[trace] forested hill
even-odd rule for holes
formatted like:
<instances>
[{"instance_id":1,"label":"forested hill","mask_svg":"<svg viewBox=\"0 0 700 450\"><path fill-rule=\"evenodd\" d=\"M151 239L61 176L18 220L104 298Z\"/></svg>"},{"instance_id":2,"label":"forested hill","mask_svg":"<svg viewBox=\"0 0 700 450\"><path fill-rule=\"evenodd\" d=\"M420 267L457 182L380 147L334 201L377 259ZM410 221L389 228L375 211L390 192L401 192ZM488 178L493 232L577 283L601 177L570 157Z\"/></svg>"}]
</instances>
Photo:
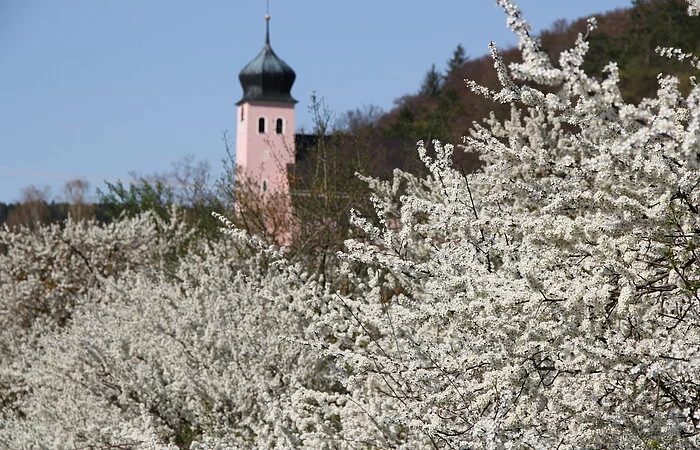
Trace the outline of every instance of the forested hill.
<instances>
[{"instance_id":1,"label":"forested hill","mask_svg":"<svg viewBox=\"0 0 700 450\"><path fill-rule=\"evenodd\" d=\"M687 52L700 53L700 16L690 17L686 14L687 4L684 0L636 0L632 8L615 10L596 15L599 27L589 37L590 49L584 67L588 72L602 74L602 70L609 61L617 61L620 69L622 93L626 100L635 102L654 93L657 87L656 73L674 73L687 83L688 75L693 75L690 65L670 61L654 52L657 46L674 46ZM428 140L437 139L456 143L466 134L472 123L485 117L492 111L503 113L503 107L470 92L463 80L469 79L495 90L499 85L490 54L469 60L461 46L456 49L445 70L441 72L433 66L426 74L418 94L405 96L397 100L395 108L378 119L375 130L384 136ZM543 46L556 64L560 52L571 47L578 34L585 31L586 17L570 23L562 19L540 35ZM502 52L506 63L517 59L517 49L508 49Z\"/></svg>"}]
</instances>

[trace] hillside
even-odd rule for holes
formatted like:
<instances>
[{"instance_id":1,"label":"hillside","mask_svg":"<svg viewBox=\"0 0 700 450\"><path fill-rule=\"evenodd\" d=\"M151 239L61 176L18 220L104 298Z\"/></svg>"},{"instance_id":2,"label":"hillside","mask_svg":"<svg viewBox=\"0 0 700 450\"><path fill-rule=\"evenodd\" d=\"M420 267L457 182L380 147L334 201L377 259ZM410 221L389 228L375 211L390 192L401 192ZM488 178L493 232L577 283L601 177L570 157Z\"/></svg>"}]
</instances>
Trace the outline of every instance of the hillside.
<instances>
[{"instance_id":1,"label":"hillside","mask_svg":"<svg viewBox=\"0 0 700 450\"><path fill-rule=\"evenodd\" d=\"M655 93L657 86L656 73L676 73L683 79L692 74L689 65L672 62L657 55L654 50L658 45L674 46L688 52L698 52L700 48L700 17L690 17L686 14L687 4L684 0L636 0L632 8L614 10L597 15L598 27L589 38L590 48L584 68L591 73L601 73L604 66L611 61L617 61L620 69L622 94L627 101L636 102ZM493 111L503 115L505 108L470 92L462 80L469 79L495 90L499 85L490 54L469 60L446 74L440 74L438 89L427 89L430 94L407 95L397 100L395 108L378 119L376 129L382 136L430 140L435 139L457 143L467 132L473 121L479 121ZM561 20L540 35L542 45L555 63L561 51L570 47L579 33L585 31L586 17L572 22ZM518 53L516 48L503 50L503 57L506 62L516 61Z\"/></svg>"}]
</instances>

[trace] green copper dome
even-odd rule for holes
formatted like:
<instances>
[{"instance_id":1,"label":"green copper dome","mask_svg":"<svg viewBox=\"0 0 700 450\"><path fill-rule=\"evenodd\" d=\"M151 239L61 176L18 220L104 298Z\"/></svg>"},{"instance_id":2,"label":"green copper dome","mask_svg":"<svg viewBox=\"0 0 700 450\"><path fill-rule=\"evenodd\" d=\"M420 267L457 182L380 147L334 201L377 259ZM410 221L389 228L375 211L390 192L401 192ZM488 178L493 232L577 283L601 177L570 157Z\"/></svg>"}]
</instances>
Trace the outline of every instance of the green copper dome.
<instances>
[{"instance_id":1,"label":"green copper dome","mask_svg":"<svg viewBox=\"0 0 700 450\"><path fill-rule=\"evenodd\" d=\"M290 95L291 88L295 80L296 75L292 68L276 55L270 46L269 31L269 16L265 16L267 22L265 43L259 54L243 68L239 74L239 79L243 88L243 98L237 103L240 104L249 101L271 101L296 103L297 101Z\"/></svg>"}]
</instances>

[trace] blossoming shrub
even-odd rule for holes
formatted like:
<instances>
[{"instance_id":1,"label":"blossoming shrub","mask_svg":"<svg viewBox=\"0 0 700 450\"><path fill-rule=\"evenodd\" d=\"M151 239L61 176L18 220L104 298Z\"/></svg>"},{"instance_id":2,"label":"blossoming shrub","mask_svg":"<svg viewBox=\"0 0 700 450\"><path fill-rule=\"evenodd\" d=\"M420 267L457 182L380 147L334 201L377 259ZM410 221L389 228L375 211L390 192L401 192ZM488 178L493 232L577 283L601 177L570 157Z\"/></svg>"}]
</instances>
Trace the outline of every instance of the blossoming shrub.
<instances>
[{"instance_id":1,"label":"blossoming shrub","mask_svg":"<svg viewBox=\"0 0 700 450\"><path fill-rule=\"evenodd\" d=\"M59 329L69 323L75 306L85 301L85 295L110 280L120 277L122 272L128 268L140 270L146 273L168 268L176 263L178 253L190 243L192 233L177 221L163 222L152 214L148 213L132 219L125 219L106 225L69 219L63 224L46 225L34 230L26 228L0 229L0 406L10 407L14 399L23 392L22 373L26 370L15 360L20 351L34 348L39 337Z\"/></svg>"},{"instance_id":2,"label":"blossoming shrub","mask_svg":"<svg viewBox=\"0 0 700 450\"><path fill-rule=\"evenodd\" d=\"M349 241L349 258L374 266L363 297L338 299L338 315L323 320L354 325L358 344L349 348L326 348L349 368L345 399L337 414L343 418L343 437L363 447L505 448L696 448L700 421L700 389L696 379L700 363L699 234L700 182L700 87L695 83L684 96L675 77L660 74L658 96L630 106L620 96L616 64L608 65L605 79L590 78L581 68L588 42L581 35L574 48L561 54L557 65L550 61L513 3L500 0L512 29L519 35L523 61L505 68L494 45L492 51L503 89L496 93L470 83L471 89L511 105L511 118L477 125L464 143L466 150L479 152L485 164L481 172L466 176L451 165L452 146L435 143L432 155L421 145L419 150L431 176L421 180L399 172L391 182L374 182L376 211L383 225L376 227L360 217L354 222L365 230L366 239Z\"/></svg>"},{"instance_id":3,"label":"blossoming shrub","mask_svg":"<svg viewBox=\"0 0 700 450\"><path fill-rule=\"evenodd\" d=\"M17 401L15 414L6 413L6 421L0 428L0 440L13 448L64 448L68 447L133 448L172 443L186 448L194 441L209 442L206 436L230 447L287 448L298 445L299 434L292 394L301 387L331 391L336 383L333 365L299 342L315 339L308 324L323 311L323 288L300 268L282 261L279 253L266 249L245 259L228 239L214 245L200 241L181 254L176 267L134 265L120 268L119 276L101 278L99 283L81 294L79 304L73 308L70 323L61 330L43 333L34 349L15 355L15 363L28 369L22 378L29 394Z\"/></svg>"}]
</instances>

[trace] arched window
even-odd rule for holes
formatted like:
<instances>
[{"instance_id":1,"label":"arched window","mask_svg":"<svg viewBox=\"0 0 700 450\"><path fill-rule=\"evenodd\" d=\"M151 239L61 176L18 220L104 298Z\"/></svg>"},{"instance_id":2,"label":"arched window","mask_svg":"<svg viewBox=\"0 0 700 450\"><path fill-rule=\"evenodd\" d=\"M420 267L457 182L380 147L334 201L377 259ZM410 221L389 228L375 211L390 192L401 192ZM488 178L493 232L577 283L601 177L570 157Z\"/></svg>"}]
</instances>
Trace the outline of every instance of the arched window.
<instances>
[{"instance_id":1,"label":"arched window","mask_svg":"<svg viewBox=\"0 0 700 450\"><path fill-rule=\"evenodd\" d=\"M268 182L267 180L263 180L262 183L262 190L263 192L267 192L268 190Z\"/></svg>"},{"instance_id":2,"label":"arched window","mask_svg":"<svg viewBox=\"0 0 700 450\"><path fill-rule=\"evenodd\" d=\"M283 134L283 127L284 123L282 118L277 118L276 120L275 131L276 129L276 134Z\"/></svg>"},{"instance_id":3,"label":"arched window","mask_svg":"<svg viewBox=\"0 0 700 450\"><path fill-rule=\"evenodd\" d=\"M241 107L240 120L242 123L244 120L244 109L245 108Z\"/></svg>"},{"instance_id":4,"label":"arched window","mask_svg":"<svg viewBox=\"0 0 700 450\"><path fill-rule=\"evenodd\" d=\"M266 124L265 119L264 117L260 117L258 120L258 132L261 133L265 133L266 131Z\"/></svg>"}]
</instances>

